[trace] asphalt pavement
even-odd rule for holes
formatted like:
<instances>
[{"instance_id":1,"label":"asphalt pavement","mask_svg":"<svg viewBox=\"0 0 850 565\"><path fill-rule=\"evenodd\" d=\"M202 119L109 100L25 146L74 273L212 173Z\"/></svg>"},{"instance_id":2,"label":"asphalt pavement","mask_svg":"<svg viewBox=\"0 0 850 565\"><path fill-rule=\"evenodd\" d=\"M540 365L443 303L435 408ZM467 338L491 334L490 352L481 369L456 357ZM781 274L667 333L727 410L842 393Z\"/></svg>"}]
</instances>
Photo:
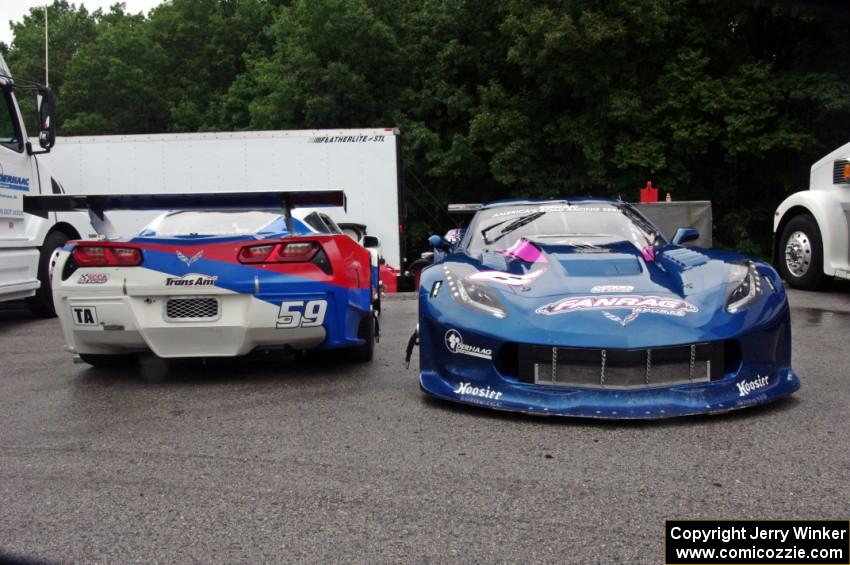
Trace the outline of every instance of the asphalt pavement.
<instances>
[{"instance_id":1,"label":"asphalt pavement","mask_svg":"<svg viewBox=\"0 0 850 565\"><path fill-rule=\"evenodd\" d=\"M662 563L664 518L850 518L850 369L850 288L839 284L828 293L791 292L794 364L803 386L791 399L727 415L649 422L598 422L505 414L429 400L419 391L415 367L403 368L403 349L415 323L416 303L409 294L384 300L383 336L372 364L356 365L326 355L300 362L268 359L179 366L156 381L130 370L99 370L72 363L56 320L35 320L18 304L2 306L0 319L0 551L61 563Z\"/></svg>"}]
</instances>

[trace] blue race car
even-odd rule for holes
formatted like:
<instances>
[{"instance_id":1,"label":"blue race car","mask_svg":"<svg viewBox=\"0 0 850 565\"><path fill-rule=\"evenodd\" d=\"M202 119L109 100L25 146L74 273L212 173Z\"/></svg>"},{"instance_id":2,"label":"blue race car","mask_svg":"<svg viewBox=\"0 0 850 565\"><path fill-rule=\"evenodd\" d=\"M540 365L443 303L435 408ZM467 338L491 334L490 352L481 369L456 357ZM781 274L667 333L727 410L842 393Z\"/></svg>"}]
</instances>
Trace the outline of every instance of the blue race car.
<instances>
[{"instance_id":1,"label":"blue race car","mask_svg":"<svg viewBox=\"0 0 850 565\"><path fill-rule=\"evenodd\" d=\"M436 235L430 239L435 248L435 263L422 271L419 295L420 386L426 393L447 400L518 412L600 418L660 418L727 411L775 400L797 391L801 383L791 366L790 310L781 279L769 264L734 252L681 246L699 237L696 229L679 229L670 243L649 219L627 203L606 199L568 200L499 202L486 205L466 205L476 210L461 240L453 244Z\"/></svg>"}]
</instances>

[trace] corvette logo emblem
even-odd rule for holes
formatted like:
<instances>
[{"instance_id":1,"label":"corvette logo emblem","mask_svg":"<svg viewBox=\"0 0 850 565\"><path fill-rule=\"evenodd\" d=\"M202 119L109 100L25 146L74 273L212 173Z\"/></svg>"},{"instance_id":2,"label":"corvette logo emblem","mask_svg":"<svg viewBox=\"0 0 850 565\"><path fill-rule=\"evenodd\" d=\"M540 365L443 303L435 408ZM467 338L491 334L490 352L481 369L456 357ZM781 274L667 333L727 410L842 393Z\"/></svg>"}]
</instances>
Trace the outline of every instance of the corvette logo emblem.
<instances>
[{"instance_id":1,"label":"corvette logo emblem","mask_svg":"<svg viewBox=\"0 0 850 565\"><path fill-rule=\"evenodd\" d=\"M187 265L187 268L191 267L193 263L194 263L203 257L204 252L202 249L190 258L185 255L185 254L178 250L176 254L179 259Z\"/></svg>"},{"instance_id":2,"label":"corvette logo emblem","mask_svg":"<svg viewBox=\"0 0 850 565\"><path fill-rule=\"evenodd\" d=\"M536 313L546 315L564 314L577 311L600 310L605 318L625 326L634 320L642 313L659 314L680 317L700 311L695 305L680 299L673 297L630 295L614 295L600 296L596 295L566 298L537 308ZM630 313L623 317L613 314L608 310L621 310L630 310Z\"/></svg>"}]
</instances>

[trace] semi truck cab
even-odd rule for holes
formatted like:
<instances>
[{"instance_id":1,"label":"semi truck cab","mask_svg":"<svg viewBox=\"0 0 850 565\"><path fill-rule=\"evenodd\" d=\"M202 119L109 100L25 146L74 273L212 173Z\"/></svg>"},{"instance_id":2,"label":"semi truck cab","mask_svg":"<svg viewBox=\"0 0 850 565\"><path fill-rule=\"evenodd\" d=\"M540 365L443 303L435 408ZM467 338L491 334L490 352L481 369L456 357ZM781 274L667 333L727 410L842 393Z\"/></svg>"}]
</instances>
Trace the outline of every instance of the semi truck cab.
<instances>
[{"instance_id":1,"label":"semi truck cab","mask_svg":"<svg viewBox=\"0 0 850 565\"><path fill-rule=\"evenodd\" d=\"M792 287L813 290L819 288L830 278L850 279L850 142L829 153L811 166L809 190L794 193L781 203L774 215L774 262L786 282Z\"/></svg>"},{"instance_id":2,"label":"semi truck cab","mask_svg":"<svg viewBox=\"0 0 850 565\"><path fill-rule=\"evenodd\" d=\"M23 213L23 196L31 194L47 194L61 191L61 186L38 160L39 155L49 152L55 141L54 95L46 86L28 81L15 82L4 59L0 55L0 91L2 98L0 105L0 301L26 298L30 310L39 315L51 317L54 313L48 275L49 261L54 250L70 239L79 238L79 231L73 224L57 221L54 213L49 220ZM16 97L16 91L29 91L37 96L39 120L38 146L34 147L28 136Z\"/></svg>"}]
</instances>

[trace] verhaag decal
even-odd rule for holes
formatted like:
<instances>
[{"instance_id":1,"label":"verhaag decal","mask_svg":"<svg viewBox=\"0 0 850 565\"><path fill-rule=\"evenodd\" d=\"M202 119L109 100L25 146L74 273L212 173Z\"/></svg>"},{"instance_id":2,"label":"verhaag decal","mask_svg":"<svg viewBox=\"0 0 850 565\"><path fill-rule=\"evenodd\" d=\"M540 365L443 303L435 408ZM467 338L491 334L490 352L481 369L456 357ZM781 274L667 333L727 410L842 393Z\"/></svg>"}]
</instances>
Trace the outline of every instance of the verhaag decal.
<instances>
[{"instance_id":1,"label":"verhaag decal","mask_svg":"<svg viewBox=\"0 0 850 565\"><path fill-rule=\"evenodd\" d=\"M190 273L181 277L166 277L166 286L192 286L196 287L213 286L217 280L218 276L213 276Z\"/></svg>"},{"instance_id":2,"label":"verhaag decal","mask_svg":"<svg viewBox=\"0 0 850 565\"><path fill-rule=\"evenodd\" d=\"M74 324L80 326L98 326L98 320L96 310L94 307L85 307L81 306L79 307L71 307L71 313Z\"/></svg>"},{"instance_id":3,"label":"verhaag decal","mask_svg":"<svg viewBox=\"0 0 850 565\"><path fill-rule=\"evenodd\" d=\"M447 349L452 353L466 355L488 360L492 360L492 351L491 349L465 344L462 336L460 332L454 329L449 329L445 335L445 344Z\"/></svg>"},{"instance_id":4,"label":"verhaag decal","mask_svg":"<svg viewBox=\"0 0 850 565\"><path fill-rule=\"evenodd\" d=\"M105 273L84 273L80 275L77 281L78 284L106 284L109 280L109 274Z\"/></svg>"},{"instance_id":5,"label":"verhaag decal","mask_svg":"<svg viewBox=\"0 0 850 565\"><path fill-rule=\"evenodd\" d=\"M756 378L749 381L745 380L737 383L737 387L739 392L739 397L743 397L747 396L751 393L769 385L769 376L756 375Z\"/></svg>"},{"instance_id":6,"label":"verhaag decal","mask_svg":"<svg viewBox=\"0 0 850 565\"><path fill-rule=\"evenodd\" d=\"M567 314L572 312L598 310L608 319L625 326L634 320L642 313L656 314L680 317L699 311L696 306L679 298L671 297L632 295L607 295L605 296L583 296L566 298L540 307L535 310L536 314L548 315ZM608 311L617 309L630 311L626 316L619 316Z\"/></svg>"}]
</instances>

